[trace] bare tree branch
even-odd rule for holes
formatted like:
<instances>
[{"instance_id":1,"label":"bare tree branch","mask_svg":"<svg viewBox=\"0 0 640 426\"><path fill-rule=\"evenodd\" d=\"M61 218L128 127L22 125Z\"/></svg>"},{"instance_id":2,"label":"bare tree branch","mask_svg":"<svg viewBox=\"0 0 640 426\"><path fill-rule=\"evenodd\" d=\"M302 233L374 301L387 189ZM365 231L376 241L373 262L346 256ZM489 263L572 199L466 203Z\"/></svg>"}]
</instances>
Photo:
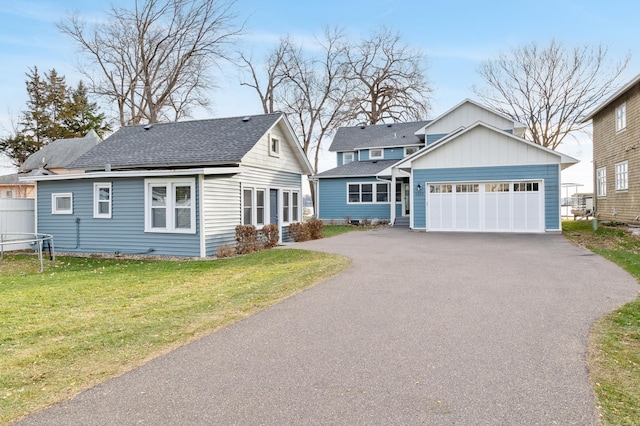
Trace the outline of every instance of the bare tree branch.
<instances>
[{"instance_id":1,"label":"bare tree branch","mask_svg":"<svg viewBox=\"0 0 640 426\"><path fill-rule=\"evenodd\" d=\"M501 54L495 59L484 62L478 71L488 87L482 89L472 88L477 96L488 106L527 126L526 137L541 145L555 150L571 132L584 129L587 125L581 122L586 113L617 89L616 83L629 61L629 55L616 64L609 63L607 59L608 51L607 47L586 45L567 50L562 44L552 40L547 48L540 48L535 42Z\"/></svg>"},{"instance_id":2,"label":"bare tree branch","mask_svg":"<svg viewBox=\"0 0 640 426\"><path fill-rule=\"evenodd\" d=\"M92 85L92 91L116 103L121 125L177 119L188 116L192 106L207 106L205 93L211 86L208 70L219 61L230 59L226 49L243 30L235 23L236 16L232 9L235 1L195 0L144 0L136 3L133 10L112 6L107 23L87 28L77 15L72 15L64 22L58 23L58 28L76 42L90 66L80 68ZM100 77L94 75L95 70Z\"/></svg>"}]
</instances>

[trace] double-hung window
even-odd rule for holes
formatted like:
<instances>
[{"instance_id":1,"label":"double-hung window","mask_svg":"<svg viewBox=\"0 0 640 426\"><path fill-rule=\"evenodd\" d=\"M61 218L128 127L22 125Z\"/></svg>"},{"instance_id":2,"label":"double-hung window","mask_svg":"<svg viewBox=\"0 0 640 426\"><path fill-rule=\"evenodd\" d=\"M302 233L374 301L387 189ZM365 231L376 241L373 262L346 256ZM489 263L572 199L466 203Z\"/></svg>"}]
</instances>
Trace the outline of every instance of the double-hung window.
<instances>
[{"instance_id":1,"label":"double-hung window","mask_svg":"<svg viewBox=\"0 0 640 426\"><path fill-rule=\"evenodd\" d=\"M615 187L616 191L623 191L628 190L628 162L626 161L615 164Z\"/></svg>"},{"instance_id":2,"label":"double-hung window","mask_svg":"<svg viewBox=\"0 0 640 426\"><path fill-rule=\"evenodd\" d=\"M145 232L190 233L195 233L195 179L151 179L145 180Z\"/></svg>"},{"instance_id":3,"label":"double-hung window","mask_svg":"<svg viewBox=\"0 0 640 426\"><path fill-rule=\"evenodd\" d=\"M243 207L242 220L243 225L263 226L265 223L266 201L266 190L264 189L245 188L243 191L243 199L242 203Z\"/></svg>"},{"instance_id":4,"label":"double-hung window","mask_svg":"<svg viewBox=\"0 0 640 426\"><path fill-rule=\"evenodd\" d=\"M606 167L596 169L596 195L604 198L607 194L606 185Z\"/></svg>"},{"instance_id":5,"label":"double-hung window","mask_svg":"<svg viewBox=\"0 0 640 426\"><path fill-rule=\"evenodd\" d=\"M348 203L384 203L389 202L389 184L385 183L349 183L347 186L347 195Z\"/></svg>"},{"instance_id":6,"label":"double-hung window","mask_svg":"<svg viewBox=\"0 0 640 426\"><path fill-rule=\"evenodd\" d=\"M112 183L94 183L94 191L93 195L94 199L93 210L93 218L111 218L112 210Z\"/></svg>"},{"instance_id":7,"label":"double-hung window","mask_svg":"<svg viewBox=\"0 0 640 426\"><path fill-rule=\"evenodd\" d=\"M290 222L290 192L288 191L283 191L282 195L283 197L283 222L286 223Z\"/></svg>"},{"instance_id":8,"label":"double-hung window","mask_svg":"<svg viewBox=\"0 0 640 426\"><path fill-rule=\"evenodd\" d=\"M616 108L615 114L616 126L616 130L617 132L622 130L626 128L626 103L623 103L623 104Z\"/></svg>"}]
</instances>

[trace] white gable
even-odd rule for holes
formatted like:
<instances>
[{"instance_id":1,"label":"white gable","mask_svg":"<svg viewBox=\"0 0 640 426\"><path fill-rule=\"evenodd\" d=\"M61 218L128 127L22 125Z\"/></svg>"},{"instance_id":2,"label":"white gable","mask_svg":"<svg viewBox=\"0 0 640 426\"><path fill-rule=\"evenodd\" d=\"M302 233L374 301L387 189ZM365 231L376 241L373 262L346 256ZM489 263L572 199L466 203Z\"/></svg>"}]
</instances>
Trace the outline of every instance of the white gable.
<instances>
[{"instance_id":1,"label":"white gable","mask_svg":"<svg viewBox=\"0 0 640 426\"><path fill-rule=\"evenodd\" d=\"M427 134L447 134L461 127L468 127L479 121L503 130L514 130L514 121L507 118L483 107L471 101L467 100L441 116L429 124L425 129Z\"/></svg>"},{"instance_id":2,"label":"white gable","mask_svg":"<svg viewBox=\"0 0 640 426\"><path fill-rule=\"evenodd\" d=\"M271 128L242 159L243 165L253 166L268 169L307 175L312 173L311 167L289 127L284 120L279 120L274 127ZM270 152L270 143L271 139L277 139L279 144L279 153L276 155Z\"/></svg>"},{"instance_id":3,"label":"white gable","mask_svg":"<svg viewBox=\"0 0 640 426\"><path fill-rule=\"evenodd\" d=\"M525 141L497 129L490 128L480 124L440 144L436 145L424 155L418 156L411 161L411 167L415 169L432 168L446 168L527 165L554 164L560 164L562 160L562 155Z\"/></svg>"}]
</instances>

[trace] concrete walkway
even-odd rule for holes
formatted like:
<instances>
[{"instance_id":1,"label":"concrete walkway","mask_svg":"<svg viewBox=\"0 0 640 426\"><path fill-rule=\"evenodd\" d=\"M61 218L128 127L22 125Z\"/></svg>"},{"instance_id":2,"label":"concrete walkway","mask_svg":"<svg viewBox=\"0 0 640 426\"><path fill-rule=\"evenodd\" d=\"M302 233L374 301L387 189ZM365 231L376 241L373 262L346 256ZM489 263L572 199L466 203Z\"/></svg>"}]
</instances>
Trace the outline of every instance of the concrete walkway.
<instances>
[{"instance_id":1,"label":"concrete walkway","mask_svg":"<svg viewBox=\"0 0 640 426\"><path fill-rule=\"evenodd\" d=\"M355 232L324 240L292 245L296 247L338 253L351 257L354 265L342 274L243 321L157 359L147 365L83 393L68 402L36 414L20 423L26 425L127 425L226 424L329 425L379 424L482 425L596 425L598 421L585 360L587 334L594 320L635 297L640 287L621 269L586 250L575 247L559 235L522 235L415 233L406 230L386 229L377 231Z\"/></svg>"}]
</instances>

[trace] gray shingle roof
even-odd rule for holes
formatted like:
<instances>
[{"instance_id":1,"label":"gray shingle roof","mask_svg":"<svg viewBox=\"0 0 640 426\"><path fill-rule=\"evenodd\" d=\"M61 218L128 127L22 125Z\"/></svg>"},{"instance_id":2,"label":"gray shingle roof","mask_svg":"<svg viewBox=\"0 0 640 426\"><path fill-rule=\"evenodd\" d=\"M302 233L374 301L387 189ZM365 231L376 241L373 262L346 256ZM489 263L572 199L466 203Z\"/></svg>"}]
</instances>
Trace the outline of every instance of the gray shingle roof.
<instances>
[{"instance_id":1,"label":"gray shingle roof","mask_svg":"<svg viewBox=\"0 0 640 426\"><path fill-rule=\"evenodd\" d=\"M39 169L41 163L44 163L44 167L49 169L54 168L63 168L67 166L76 159L100 143L100 139L94 131L91 131L81 138L58 139L51 142L27 158L20 168L21 173Z\"/></svg>"},{"instance_id":2,"label":"gray shingle roof","mask_svg":"<svg viewBox=\"0 0 640 426\"><path fill-rule=\"evenodd\" d=\"M377 147L404 146L423 143L425 142L413 134L431 121L417 121L415 122L372 125L366 126L342 127L337 130L329 150L334 152L339 151L349 151L366 148Z\"/></svg>"},{"instance_id":3,"label":"gray shingle roof","mask_svg":"<svg viewBox=\"0 0 640 426\"><path fill-rule=\"evenodd\" d=\"M400 160L379 160L377 161L356 161L348 163L315 175L314 177L324 178L335 177L373 176L387 168L398 162Z\"/></svg>"},{"instance_id":4,"label":"gray shingle roof","mask_svg":"<svg viewBox=\"0 0 640 426\"><path fill-rule=\"evenodd\" d=\"M12 174L0 175L0 184L6 184L4 185L11 184L19 184L18 178L18 174L16 173L10 173Z\"/></svg>"},{"instance_id":5,"label":"gray shingle roof","mask_svg":"<svg viewBox=\"0 0 640 426\"><path fill-rule=\"evenodd\" d=\"M123 127L100 144L73 162L70 167L91 170L103 169L107 163L114 169L146 167L166 167L207 166L239 163L243 157L258 141L284 114L276 113L243 117L237 117L130 126Z\"/></svg>"}]
</instances>

